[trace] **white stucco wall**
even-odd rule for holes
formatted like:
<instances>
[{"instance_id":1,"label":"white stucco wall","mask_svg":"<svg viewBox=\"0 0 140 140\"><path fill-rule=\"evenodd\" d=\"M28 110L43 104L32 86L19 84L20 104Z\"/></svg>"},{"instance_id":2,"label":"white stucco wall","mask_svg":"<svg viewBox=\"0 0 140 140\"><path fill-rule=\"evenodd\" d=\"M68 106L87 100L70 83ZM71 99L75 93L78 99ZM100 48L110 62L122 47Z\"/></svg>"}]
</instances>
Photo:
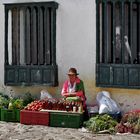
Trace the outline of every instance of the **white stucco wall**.
<instances>
[{"instance_id":1,"label":"white stucco wall","mask_svg":"<svg viewBox=\"0 0 140 140\"><path fill-rule=\"evenodd\" d=\"M45 87L19 87L11 87L14 91L18 92L28 91L37 92L39 93L42 88L47 88L53 95L59 96L62 84L66 78L66 74L70 66L71 67L76 67L80 74L80 78L84 81L87 98L89 103L94 103L95 98L98 91L105 90L109 91L114 99L120 104L123 110L127 111L135 108L139 108L140 104L139 99L140 101L140 90L123 89L107 88L97 88L95 85L95 72L96 50L96 9L95 0L54 0L59 3L59 7L57 11L56 38L56 52L59 76L59 86L55 88ZM1 29L0 36L0 49L1 47L0 56L1 56L0 63L0 84L3 85L4 79L4 7L1 3L16 3L20 1L18 0L4 0L0 2L0 18L1 16L0 25ZM48 1L50 0L19 0L22 2L31 2Z\"/></svg>"},{"instance_id":2,"label":"white stucco wall","mask_svg":"<svg viewBox=\"0 0 140 140\"><path fill-rule=\"evenodd\" d=\"M57 0L55 1L59 3L59 7L57 11L56 43L56 51L57 61L59 72L59 79L60 87L66 78L66 74L70 66L71 67L75 67L77 68L81 78L84 80L88 81L92 81L94 79L95 73L95 60L96 36L95 29L96 31L95 20L96 20L95 13L95 1L91 0ZM0 42L3 50L4 48L4 41L3 34L4 36L4 31L2 31L0 35L2 40ZM2 17L1 24L4 28L4 24L3 19L4 21L3 5L1 5L1 9ZM3 3L15 3L19 2L18 0L3 0ZM42 0L21 0L20 2L37 2L42 1ZM0 75L0 81L2 84L4 76L3 75ZM1 63L1 67L3 68L3 64L4 60L2 60ZM50 1L48 0L43 0L44 1ZM2 70L0 69L3 73L3 69Z\"/></svg>"},{"instance_id":3,"label":"white stucco wall","mask_svg":"<svg viewBox=\"0 0 140 140\"><path fill-rule=\"evenodd\" d=\"M68 69L72 66L77 68L79 72L81 77L84 78L88 79L94 78L95 68L94 69L95 59L96 38L96 36L95 31L96 27L92 25L95 25L95 2L92 0L62 0L57 0L55 1L59 3L59 7L57 11L57 19L56 44L57 62L59 70L59 79L60 81L64 80L66 75L65 75ZM22 0L19 2L34 2L45 1L50 1L48 0ZM7 3L18 2L20 1L16 0L5 0L2 2ZM2 15L3 20L1 20L2 27L3 25L4 16ZM0 35L2 39L4 33ZM3 5L2 8L1 13L3 13ZM4 46L3 43L3 38L2 41L2 46ZM2 79L3 82L3 78L0 77L0 81Z\"/></svg>"}]
</instances>

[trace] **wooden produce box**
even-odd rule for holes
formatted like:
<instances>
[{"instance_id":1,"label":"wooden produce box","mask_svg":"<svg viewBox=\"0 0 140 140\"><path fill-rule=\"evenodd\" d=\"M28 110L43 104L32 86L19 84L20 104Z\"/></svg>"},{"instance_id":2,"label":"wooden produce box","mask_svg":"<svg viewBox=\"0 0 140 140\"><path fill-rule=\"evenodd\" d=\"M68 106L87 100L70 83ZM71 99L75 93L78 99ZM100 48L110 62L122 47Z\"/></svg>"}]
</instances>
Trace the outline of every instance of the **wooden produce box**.
<instances>
[{"instance_id":1,"label":"wooden produce box","mask_svg":"<svg viewBox=\"0 0 140 140\"><path fill-rule=\"evenodd\" d=\"M61 112L50 112L50 126L55 127L59 127L74 128L80 128L83 124L83 113L77 113Z\"/></svg>"},{"instance_id":2,"label":"wooden produce box","mask_svg":"<svg viewBox=\"0 0 140 140\"><path fill-rule=\"evenodd\" d=\"M49 113L47 112L33 111L21 110L20 113L20 122L21 124L36 125L44 125L48 126L49 124Z\"/></svg>"}]
</instances>

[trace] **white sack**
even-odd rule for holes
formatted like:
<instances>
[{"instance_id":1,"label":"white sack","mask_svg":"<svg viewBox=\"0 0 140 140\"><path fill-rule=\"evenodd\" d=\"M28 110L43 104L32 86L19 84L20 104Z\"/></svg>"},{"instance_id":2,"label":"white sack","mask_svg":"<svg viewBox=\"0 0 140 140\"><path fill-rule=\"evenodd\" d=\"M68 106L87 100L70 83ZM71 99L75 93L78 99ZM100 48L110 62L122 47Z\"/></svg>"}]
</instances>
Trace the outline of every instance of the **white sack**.
<instances>
[{"instance_id":1,"label":"white sack","mask_svg":"<svg viewBox=\"0 0 140 140\"><path fill-rule=\"evenodd\" d=\"M117 104L113 99L111 99L109 92L103 91L101 93L100 91L97 95L96 99L99 106L99 114L107 113L111 114L115 114L120 112L121 111L119 106Z\"/></svg>"}]
</instances>

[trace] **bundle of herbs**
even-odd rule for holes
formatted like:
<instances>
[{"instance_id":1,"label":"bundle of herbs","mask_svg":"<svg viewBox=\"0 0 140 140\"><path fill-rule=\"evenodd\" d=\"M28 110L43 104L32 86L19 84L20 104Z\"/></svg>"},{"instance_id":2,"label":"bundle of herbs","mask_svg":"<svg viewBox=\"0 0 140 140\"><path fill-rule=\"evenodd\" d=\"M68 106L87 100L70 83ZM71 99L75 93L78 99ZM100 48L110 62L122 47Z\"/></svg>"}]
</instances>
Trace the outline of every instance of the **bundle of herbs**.
<instances>
[{"instance_id":1,"label":"bundle of herbs","mask_svg":"<svg viewBox=\"0 0 140 140\"><path fill-rule=\"evenodd\" d=\"M5 93L0 93L0 109L23 109L27 104L32 102L34 99L32 95L30 94L32 93L26 93L21 96L17 97L11 96L10 94L10 96L3 94Z\"/></svg>"},{"instance_id":2,"label":"bundle of herbs","mask_svg":"<svg viewBox=\"0 0 140 140\"><path fill-rule=\"evenodd\" d=\"M3 96L1 93L0 98L0 108L8 108L9 102L9 97L7 96Z\"/></svg>"},{"instance_id":3,"label":"bundle of herbs","mask_svg":"<svg viewBox=\"0 0 140 140\"><path fill-rule=\"evenodd\" d=\"M84 124L85 128L86 128L90 131L94 133L111 133L111 134L115 133L115 126L119 123L109 115L107 114L103 114L105 115L96 115L95 117L91 117L88 121L84 122Z\"/></svg>"}]
</instances>

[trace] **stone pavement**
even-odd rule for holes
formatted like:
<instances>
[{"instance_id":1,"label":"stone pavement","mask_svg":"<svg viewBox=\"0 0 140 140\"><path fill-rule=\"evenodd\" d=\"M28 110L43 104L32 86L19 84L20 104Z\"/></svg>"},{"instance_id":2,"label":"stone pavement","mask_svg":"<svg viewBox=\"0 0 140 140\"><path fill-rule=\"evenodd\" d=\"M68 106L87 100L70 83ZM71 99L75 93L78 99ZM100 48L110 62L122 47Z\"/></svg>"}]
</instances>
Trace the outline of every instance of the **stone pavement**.
<instances>
[{"instance_id":1,"label":"stone pavement","mask_svg":"<svg viewBox=\"0 0 140 140\"><path fill-rule=\"evenodd\" d=\"M24 125L19 123L5 122L0 121L0 140L140 140L140 135L128 134L118 134L114 135L104 134L99 134L101 135L94 134L87 132L83 132L81 131L82 129L61 128L56 127L52 127L37 125Z\"/></svg>"}]
</instances>

